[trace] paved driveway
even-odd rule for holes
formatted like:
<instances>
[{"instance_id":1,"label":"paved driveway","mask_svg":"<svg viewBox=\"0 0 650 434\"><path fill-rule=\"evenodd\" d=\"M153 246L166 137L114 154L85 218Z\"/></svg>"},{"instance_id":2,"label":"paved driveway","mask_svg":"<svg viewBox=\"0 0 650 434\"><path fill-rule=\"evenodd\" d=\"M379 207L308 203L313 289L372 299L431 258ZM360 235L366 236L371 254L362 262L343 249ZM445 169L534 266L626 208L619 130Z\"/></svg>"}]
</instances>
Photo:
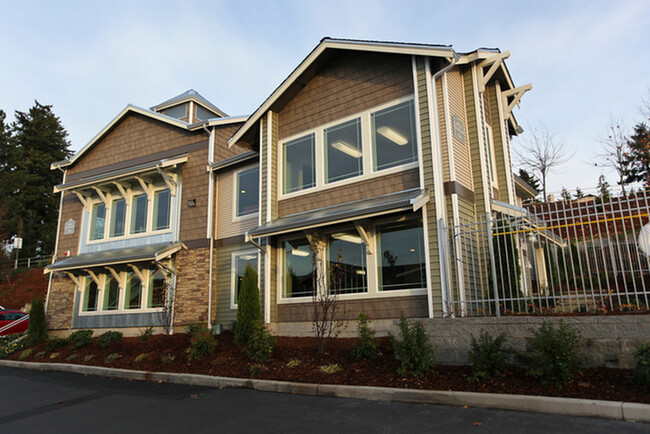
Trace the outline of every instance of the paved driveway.
<instances>
[{"instance_id":1,"label":"paved driveway","mask_svg":"<svg viewBox=\"0 0 650 434\"><path fill-rule=\"evenodd\" d=\"M282 394L236 389L222 389L104 378L74 374L25 370L0 367L0 433L171 433L190 434L208 432L303 433L307 432L326 433L359 432L363 433L422 432L530 433L557 432L576 433L650 432L650 425L618 421L472 408L459 408L433 405L375 402L359 400Z\"/></svg>"}]
</instances>

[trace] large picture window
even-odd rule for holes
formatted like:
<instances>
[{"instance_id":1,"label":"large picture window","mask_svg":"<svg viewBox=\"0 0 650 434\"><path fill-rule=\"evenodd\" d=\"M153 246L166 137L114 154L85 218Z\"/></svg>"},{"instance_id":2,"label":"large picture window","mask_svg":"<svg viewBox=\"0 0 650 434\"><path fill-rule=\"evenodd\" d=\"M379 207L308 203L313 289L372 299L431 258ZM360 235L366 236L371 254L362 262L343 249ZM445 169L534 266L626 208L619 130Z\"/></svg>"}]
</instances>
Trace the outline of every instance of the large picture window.
<instances>
[{"instance_id":1,"label":"large picture window","mask_svg":"<svg viewBox=\"0 0 650 434\"><path fill-rule=\"evenodd\" d=\"M287 298L311 296L314 290L314 279L315 267L313 266L312 251L307 239L303 239L284 241L284 297Z\"/></svg>"},{"instance_id":2,"label":"large picture window","mask_svg":"<svg viewBox=\"0 0 650 434\"><path fill-rule=\"evenodd\" d=\"M238 217L257 213L259 205L259 167L249 169L239 172L236 176L236 214Z\"/></svg>"},{"instance_id":3,"label":"large picture window","mask_svg":"<svg viewBox=\"0 0 650 434\"><path fill-rule=\"evenodd\" d=\"M330 291L341 294L356 293L362 293L367 292L367 281L366 248L365 244L357 233L351 232L332 233L328 249L328 265L330 285Z\"/></svg>"},{"instance_id":4,"label":"large picture window","mask_svg":"<svg viewBox=\"0 0 650 434\"><path fill-rule=\"evenodd\" d=\"M89 233L89 240L95 240L101 239L104 237L106 214L106 208L104 203L98 203L93 205L91 215Z\"/></svg>"},{"instance_id":5,"label":"large picture window","mask_svg":"<svg viewBox=\"0 0 650 434\"><path fill-rule=\"evenodd\" d=\"M371 123L374 163L374 170L380 170L412 162L417 161L417 153L415 127L414 104L412 100L371 114Z\"/></svg>"},{"instance_id":6,"label":"large picture window","mask_svg":"<svg viewBox=\"0 0 650 434\"><path fill-rule=\"evenodd\" d=\"M426 266L422 226L420 221L410 221L377 226L377 251L379 264L378 277L378 285L380 291L426 288Z\"/></svg>"},{"instance_id":7,"label":"large picture window","mask_svg":"<svg viewBox=\"0 0 650 434\"><path fill-rule=\"evenodd\" d=\"M250 264L259 274L258 267L258 257L257 252L251 251L235 254L232 258L232 269L233 273L232 290L232 305L234 306L238 304L238 299L241 289L245 271L248 264Z\"/></svg>"},{"instance_id":8,"label":"large picture window","mask_svg":"<svg viewBox=\"0 0 650 434\"><path fill-rule=\"evenodd\" d=\"M107 311L116 310L118 309L119 297L120 290L118 282L111 276L107 276L107 282L104 288L104 293L103 310Z\"/></svg>"},{"instance_id":9,"label":"large picture window","mask_svg":"<svg viewBox=\"0 0 650 434\"><path fill-rule=\"evenodd\" d=\"M290 193L314 187L316 179L315 172L315 137L313 133L308 135L285 143L283 143L283 193Z\"/></svg>"},{"instance_id":10,"label":"large picture window","mask_svg":"<svg viewBox=\"0 0 650 434\"><path fill-rule=\"evenodd\" d=\"M328 128L324 129L325 153L326 182L329 183L361 175L363 172L363 156L361 134L361 120L359 118Z\"/></svg>"},{"instance_id":11,"label":"large picture window","mask_svg":"<svg viewBox=\"0 0 650 434\"><path fill-rule=\"evenodd\" d=\"M165 277L163 273L159 270L154 273L152 271L149 286L147 306L149 308L159 308L164 306L164 298L166 291L167 285Z\"/></svg>"}]
</instances>

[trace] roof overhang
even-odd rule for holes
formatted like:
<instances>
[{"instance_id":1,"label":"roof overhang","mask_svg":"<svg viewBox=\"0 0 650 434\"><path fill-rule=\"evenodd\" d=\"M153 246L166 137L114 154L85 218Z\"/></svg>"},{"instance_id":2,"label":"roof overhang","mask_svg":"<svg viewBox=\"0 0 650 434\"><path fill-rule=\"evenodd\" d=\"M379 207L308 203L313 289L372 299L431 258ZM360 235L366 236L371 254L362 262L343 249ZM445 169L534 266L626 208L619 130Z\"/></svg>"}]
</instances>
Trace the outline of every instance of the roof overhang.
<instances>
[{"instance_id":1,"label":"roof overhang","mask_svg":"<svg viewBox=\"0 0 650 434\"><path fill-rule=\"evenodd\" d=\"M177 252L187 247L183 243L178 242L174 243L160 243L150 245L108 250L88 253L62 259L44 268L46 273L60 271L65 271L82 270L88 268L112 266L124 264L148 261L158 262L167 259Z\"/></svg>"},{"instance_id":2,"label":"roof overhang","mask_svg":"<svg viewBox=\"0 0 650 434\"><path fill-rule=\"evenodd\" d=\"M326 225L331 225L392 213L409 210L415 212L430 200L426 191L418 188L375 197L286 216L257 227L247 233L247 237L256 238L278 235L303 230L316 228Z\"/></svg>"},{"instance_id":3,"label":"roof overhang","mask_svg":"<svg viewBox=\"0 0 650 434\"><path fill-rule=\"evenodd\" d=\"M217 172L237 165L244 164L258 160L259 156L259 153L255 151L248 151L243 153L208 165L208 171Z\"/></svg>"}]
</instances>

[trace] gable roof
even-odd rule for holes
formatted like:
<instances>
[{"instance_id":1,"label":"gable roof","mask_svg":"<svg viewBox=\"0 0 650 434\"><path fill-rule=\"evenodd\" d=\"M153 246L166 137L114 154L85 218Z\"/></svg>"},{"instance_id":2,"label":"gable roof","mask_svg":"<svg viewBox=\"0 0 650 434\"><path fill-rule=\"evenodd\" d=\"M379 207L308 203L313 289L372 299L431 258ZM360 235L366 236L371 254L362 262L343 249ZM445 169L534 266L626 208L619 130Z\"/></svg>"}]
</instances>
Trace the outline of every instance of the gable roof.
<instances>
[{"instance_id":1,"label":"gable roof","mask_svg":"<svg viewBox=\"0 0 650 434\"><path fill-rule=\"evenodd\" d=\"M129 114L138 114L149 118L181 129L187 131L196 131L204 127L225 125L244 122L248 116L239 116L215 118L204 121L191 124L163 114L144 108L129 104L91 140L70 159L59 161L51 164L51 170L68 167L74 164L85 154L89 151Z\"/></svg>"},{"instance_id":2,"label":"gable roof","mask_svg":"<svg viewBox=\"0 0 650 434\"><path fill-rule=\"evenodd\" d=\"M328 60L327 52L332 53L336 50L347 50L380 53L414 55L447 58L450 62L454 59L458 59L457 64L462 64L484 59L501 52L495 48L480 48L474 51L466 53L458 53L449 45L366 40L341 39L325 37L272 93L250 116L244 124L229 140L229 147L231 147L243 138L256 124L263 115L296 83L300 84L302 77L318 66ZM501 64L509 86L515 87L504 63Z\"/></svg>"},{"instance_id":3,"label":"gable roof","mask_svg":"<svg viewBox=\"0 0 650 434\"><path fill-rule=\"evenodd\" d=\"M229 116L193 89L191 89L150 108L150 110L157 112L176 105L189 101L193 101L215 113L220 117L227 117Z\"/></svg>"}]
</instances>

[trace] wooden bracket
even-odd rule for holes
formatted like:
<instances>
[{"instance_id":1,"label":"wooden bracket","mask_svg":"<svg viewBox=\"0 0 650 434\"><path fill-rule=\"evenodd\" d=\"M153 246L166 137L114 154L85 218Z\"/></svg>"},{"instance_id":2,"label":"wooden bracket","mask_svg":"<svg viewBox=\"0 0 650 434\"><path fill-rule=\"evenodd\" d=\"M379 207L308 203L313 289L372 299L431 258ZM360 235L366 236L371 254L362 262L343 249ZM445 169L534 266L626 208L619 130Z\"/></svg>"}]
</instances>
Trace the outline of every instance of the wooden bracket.
<instances>
[{"instance_id":1,"label":"wooden bracket","mask_svg":"<svg viewBox=\"0 0 650 434\"><path fill-rule=\"evenodd\" d=\"M81 288L81 283L79 278L70 272L65 272L66 275L70 278L77 288Z\"/></svg>"},{"instance_id":2,"label":"wooden bracket","mask_svg":"<svg viewBox=\"0 0 650 434\"><path fill-rule=\"evenodd\" d=\"M96 284L97 284L98 288L102 286L101 283L100 279L98 277L93 271L88 269L84 269L84 271L88 273Z\"/></svg>"},{"instance_id":3,"label":"wooden bracket","mask_svg":"<svg viewBox=\"0 0 650 434\"><path fill-rule=\"evenodd\" d=\"M73 191L73 192L77 197L83 205L86 210L89 211L90 209L90 197L83 195L80 191L74 190Z\"/></svg>"},{"instance_id":4,"label":"wooden bracket","mask_svg":"<svg viewBox=\"0 0 650 434\"><path fill-rule=\"evenodd\" d=\"M162 177L166 184L170 190L172 196L176 196L176 190L178 185L177 183L172 177L161 169L160 166L156 166L156 168L159 173Z\"/></svg>"},{"instance_id":5,"label":"wooden bracket","mask_svg":"<svg viewBox=\"0 0 650 434\"><path fill-rule=\"evenodd\" d=\"M518 105L525 92L526 92L532 89L532 84L527 84L513 89L502 91L503 102L504 110L504 117L508 117L511 113L515 105ZM513 98L511 102L508 102L509 98Z\"/></svg>"},{"instance_id":6,"label":"wooden bracket","mask_svg":"<svg viewBox=\"0 0 650 434\"><path fill-rule=\"evenodd\" d=\"M100 188L96 186L92 186L92 187L96 192L100 198L107 208L110 206L111 199L111 195L108 191L101 189Z\"/></svg>"},{"instance_id":7,"label":"wooden bracket","mask_svg":"<svg viewBox=\"0 0 650 434\"><path fill-rule=\"evenodd\" d=\"M124 289L125 285L125 277L122 277L114 268L110 267L105 267L112 275L118 283L120 289Z\"/></svg>"},{"instance_id":8,"label":"wooden bracket","mask_svg":"<svg viewBox=\"0 0 650 434\"><path fill-rule=\"evenodd\" d=\"M144 275L144 274L139 268L132 264L128 264L128 265L139 278L144 286L146 279Z\"/></svg>"},{"instance_id":9,"label":"wooden bracket","mask_svg":"<svg viewBox=\"0 0 650 434\"><path fill-rule=\"evenodd\" d=\"M485 87L491 78L501 65L504 60L510 57L510 51L504 51L506 52L495 54L485 59L481 62L478 65L480 73L479 80L479 92L483 92L485 89ZM488 67L489 65L490 67L486 73L484 73L484 68Z\"/></svg>"},{"instance_id":10,"label":"wooden bracket","mask_svg":"<svg viewBox=\"0 0 650 434\"><path fill-rule=\"evenodd\" d=\"M371 236L359 222L355 221L354 224L357 231L361 238L364 242L366 246L366 250L368 254L373 254L373 248Z\"/></svg>"},{"instance_id":11,"label":"wooden bracket","mask_svg":"<svg viewBox=\"0 0 650 434\"><path fill-rule=\"evenodd\" d=\"M129 184L113 181L113 183L117 188L124 199L127 200L131 193L131 189Z\"/></svg>"}]
</instances>

